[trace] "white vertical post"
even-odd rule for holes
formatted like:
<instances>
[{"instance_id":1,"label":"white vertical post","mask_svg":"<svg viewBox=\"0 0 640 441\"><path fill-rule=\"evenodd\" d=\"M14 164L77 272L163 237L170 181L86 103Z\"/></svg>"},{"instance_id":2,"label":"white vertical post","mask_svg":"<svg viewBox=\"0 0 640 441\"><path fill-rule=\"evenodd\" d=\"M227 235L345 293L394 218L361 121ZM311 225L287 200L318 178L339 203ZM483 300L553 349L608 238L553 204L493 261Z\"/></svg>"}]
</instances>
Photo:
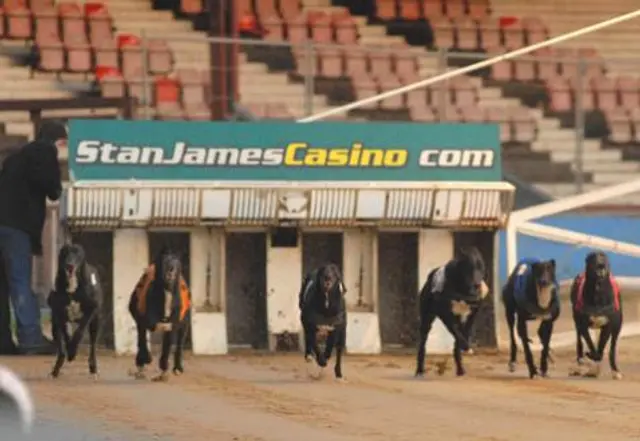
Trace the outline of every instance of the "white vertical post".
<instances>
[{"instance_id":1,"label":"white vertical post","mask_svg":"<svg viewBox=\"0 0 640 441\"><path fill-rule=\"evenodd\" d=\"M113 234L113 310L115 351L117 355L134 354L136 350L136 331L135 324L129 312L128 307L131 293L148 265L149 257L147 231L139 229L116 229Z\"/></svg>"}]
</instances>

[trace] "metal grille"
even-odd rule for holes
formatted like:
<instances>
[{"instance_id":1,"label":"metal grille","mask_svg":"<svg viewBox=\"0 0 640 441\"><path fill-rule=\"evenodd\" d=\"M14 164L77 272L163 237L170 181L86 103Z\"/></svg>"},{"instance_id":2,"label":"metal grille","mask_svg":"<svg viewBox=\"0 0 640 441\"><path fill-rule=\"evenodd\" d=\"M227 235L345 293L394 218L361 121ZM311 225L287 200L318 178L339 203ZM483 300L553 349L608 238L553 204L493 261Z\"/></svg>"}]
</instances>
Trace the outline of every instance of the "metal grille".
<instances>
[{"instance_id":1,"label":"metal grille","mask_svg":"<svg viewBox=\"0 0 640 441\"><path fill-rule=\"evenodd\" d=\"M66 219L70 226L91 229L112 229L120 227L181 227L186 228L202 225L267 226L289 223L304 226L341 227L363 225L374 225L398 227L464 227L497 229L506 225L513 203L514 195L512 187L499 187L495 185L489 189L472 189L472 183L460 183L464 188L457 188L452 184L436 188L378 188L374 186L359 188L302 188L293 186L269 188L233 188L182 186L143 187L89 186L69 189L65 197Z\"/></svg>"}]
</instances>

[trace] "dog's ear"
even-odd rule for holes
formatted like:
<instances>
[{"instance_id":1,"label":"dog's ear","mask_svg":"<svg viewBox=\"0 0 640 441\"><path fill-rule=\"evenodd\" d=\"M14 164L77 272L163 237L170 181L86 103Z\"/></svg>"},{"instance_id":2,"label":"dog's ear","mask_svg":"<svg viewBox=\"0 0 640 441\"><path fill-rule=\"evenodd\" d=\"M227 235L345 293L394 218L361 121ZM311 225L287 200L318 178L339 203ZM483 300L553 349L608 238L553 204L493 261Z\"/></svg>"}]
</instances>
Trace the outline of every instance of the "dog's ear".
<instances>
[{"instance_id":1,"label":"dog's ear","mask_svg":"<svg viewBox=\"0 0 640 441\"><path fill-rule=\"evenodd\" d=\"M551 266L554 271L556 270L556 263L555 259L550 259L549 263L550 263Z\"/></svg>"}]
</instances>

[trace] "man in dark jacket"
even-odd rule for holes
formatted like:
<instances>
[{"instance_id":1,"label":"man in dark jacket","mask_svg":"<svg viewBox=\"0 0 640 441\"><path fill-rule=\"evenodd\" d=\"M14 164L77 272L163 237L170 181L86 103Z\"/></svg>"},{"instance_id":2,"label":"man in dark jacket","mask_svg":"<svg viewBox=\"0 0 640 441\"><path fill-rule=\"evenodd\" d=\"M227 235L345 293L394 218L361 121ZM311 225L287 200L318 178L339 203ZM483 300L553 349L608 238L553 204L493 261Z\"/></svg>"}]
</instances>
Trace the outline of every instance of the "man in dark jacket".
<instances>
[{"instance_id":1,"label":"man in dark jacket","mask_svg":"<svg viewBox=\"0 0 640 441\"><path fill-rule=\"evenodd\" d=\"M46 199L59 200L62 190L57 148L66 147L67 133L64 124L52 121L42 123L35 140L9 156L5 161L0 172L0 250L6 270L9 294L14 311L17 327L17 335L20 352L24 354L47 354L52 352L52 344L43 337L40 322L40 306L37 298L31 289L32 255L42 255L42 234L46 213Z\"/></svg>"}]
</instances>

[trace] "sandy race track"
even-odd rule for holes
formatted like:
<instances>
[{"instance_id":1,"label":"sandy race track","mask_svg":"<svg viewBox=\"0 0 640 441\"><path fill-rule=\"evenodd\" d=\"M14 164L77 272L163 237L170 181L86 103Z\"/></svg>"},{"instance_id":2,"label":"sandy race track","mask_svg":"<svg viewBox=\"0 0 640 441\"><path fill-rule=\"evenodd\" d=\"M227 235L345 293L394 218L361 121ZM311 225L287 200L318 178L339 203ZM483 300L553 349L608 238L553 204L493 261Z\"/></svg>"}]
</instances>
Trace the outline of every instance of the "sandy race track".
<instances>
[{"instance_id":1,"label":"sandy race track","mask_svg":"<svg viewBox=\"0 0 640 441\"><path fill-rule=\"evenodd\" d=\"M344 441L365 439L369 441L449 440L508 441L626 440L639 438L640 392L640 339L622 339L619 363L626 377L621 381L612 380L607 366L599 379L569 378L567 374L571 355L557 352L551 379L527 380L521 363L516 374L507 373L505 355L476 355L466 358L469 376L457 380L449 369L441 378L431 371L425 380L412 379L413 358L401 356L347 357L344 368L348 383L335 382L329 369L322 380L309 380L300 355L252 355L187 358L186 375L162 384L134 380L126 374L133 360L103 355L100 360L102 376L97 383L89 381L84 360L68 365L63 377L56 381L45 378L52 360L47 358L3 358L0 362L21 373L28 382L37 401L39 417L36 439L75 441L137 440L214 441Z\"/></svg>"}]
</instances>

